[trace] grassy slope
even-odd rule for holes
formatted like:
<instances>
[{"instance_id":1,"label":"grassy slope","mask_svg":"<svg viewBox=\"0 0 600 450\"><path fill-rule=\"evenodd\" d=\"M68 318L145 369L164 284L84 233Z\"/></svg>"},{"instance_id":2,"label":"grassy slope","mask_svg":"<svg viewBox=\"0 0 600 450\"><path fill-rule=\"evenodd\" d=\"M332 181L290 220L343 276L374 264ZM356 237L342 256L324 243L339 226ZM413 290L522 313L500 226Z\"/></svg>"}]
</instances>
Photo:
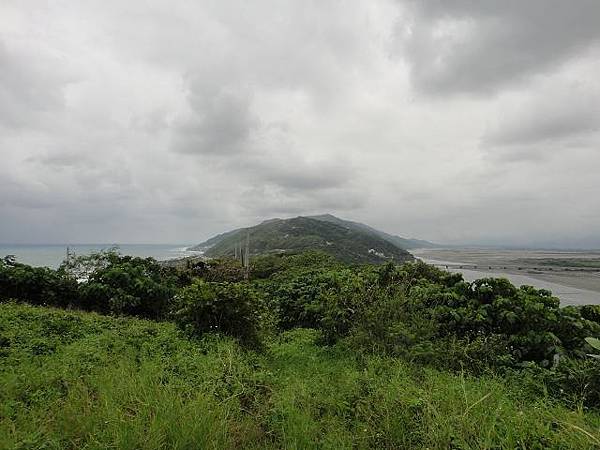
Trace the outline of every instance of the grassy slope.
<instances>
[{"instance_id":1,"label":"grassy slope","mask_svg":"<svg viewBox=\"0 0 600 450\"><path fill-rule=\"evenodd\" d=\"M232 340L216 338L193 342L180 335L172 324L160 324L134 319L115 319L93 314L2 304L0 312L0 448L344 448L590 448L599 443L600 416L591 412L572 411L543 399L532 398L526 391L497 378L469 378L412 366L400 360L375 357L359 358L338 348L328 349L316 346L312 330L298 330L286 334L268 346L264 354L244 353Z\"/></svg>"},{"instance_id":2,"label":"grassy slope","mask_svg":"<svg viewBox=\"0 0 600 450\"><path fill-rule=\"evenodd\" d=\"M228 235L206 251L206 255L211 257L234 256L235 246L246 245L246 233L250 232L250 253L255 254L261 254L280 251L299 252L318 249L328 253L347 263L381 263L387 260L368 252L371 248L382 253L398 262L408 261L413 259L409 253L393 244L377 236L368 233L350 229L331 223L303 217L298 217L293 219L268 221L256 226Z\"/></svg>"}]
</instances>

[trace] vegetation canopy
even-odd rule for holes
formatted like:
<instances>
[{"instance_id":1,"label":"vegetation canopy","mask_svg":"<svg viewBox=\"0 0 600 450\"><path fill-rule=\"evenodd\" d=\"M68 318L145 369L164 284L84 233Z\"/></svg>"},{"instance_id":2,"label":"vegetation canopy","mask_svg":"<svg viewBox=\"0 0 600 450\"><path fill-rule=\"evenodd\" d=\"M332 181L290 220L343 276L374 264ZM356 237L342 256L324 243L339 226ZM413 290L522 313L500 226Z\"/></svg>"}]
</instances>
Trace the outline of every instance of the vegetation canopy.
<instances>
[{"instance_id":1,"label":"vegetation canopy","mask_svg":"<svg viewBox=\"0 0 600 450\"><path fill-rule=\"evenodd\" d=\"M69 259L58 270L30 267L7 257L0 262L0 378L3 385L0 415L1 448L80 448L98 441L104 446L147 448L190 448L216 441L218 447L296 448L482 448L589 448L600 444L600 362L597 358L600 329L598 306L560 307L559 300L546 290L514 286L505 279L486 278L472 282L423 263L349 264L321 251L254 256L247 270L237 260L225 258L166 266L151 259L135 258L110 251Z\"/></svg>"}]
</instances>

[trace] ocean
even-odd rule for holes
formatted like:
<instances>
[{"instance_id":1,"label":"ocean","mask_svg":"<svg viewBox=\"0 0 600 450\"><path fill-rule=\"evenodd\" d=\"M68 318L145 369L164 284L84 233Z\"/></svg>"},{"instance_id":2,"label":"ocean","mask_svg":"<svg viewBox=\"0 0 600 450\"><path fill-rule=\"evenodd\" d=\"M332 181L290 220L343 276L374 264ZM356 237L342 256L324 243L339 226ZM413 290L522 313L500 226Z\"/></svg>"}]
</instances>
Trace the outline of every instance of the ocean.
<instances>
[{"instance_id":1,"label":"ocean","mask_svg":"<svg viewBox=\"0 0 600 450\"><path fill-rule=\"evenodd\" d=\"M117 247L121 254L142 257L152 257L158 260L165 260L179 258L193 255L199 253L186 251L192 244L76 244L72 245L62 244L43 245L33 244L22 245L12 244L0 244L0 258L9 255L14 255L19 262L33 266L44 266L52 268L57 268L65 258L68 247L71 254L75 254L79 256L88 254L102 250Z\"/></svg>"}]
</instances>

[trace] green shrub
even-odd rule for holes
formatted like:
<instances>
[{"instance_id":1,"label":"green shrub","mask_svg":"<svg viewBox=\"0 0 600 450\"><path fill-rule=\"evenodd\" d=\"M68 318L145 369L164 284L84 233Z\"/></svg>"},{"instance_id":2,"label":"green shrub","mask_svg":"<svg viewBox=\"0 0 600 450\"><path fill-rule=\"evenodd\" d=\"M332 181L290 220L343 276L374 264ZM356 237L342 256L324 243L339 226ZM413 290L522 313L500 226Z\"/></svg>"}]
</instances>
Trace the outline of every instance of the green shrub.
<instances>
[{"instance_id":1,"label":"green shrub","mask_svg":"<svg viewBox=\"0 0 600 450\"><path fill-rule=\"evenodd\" d=\"M173 307L172 316L178 325L192 334L199 335L209 332L214 332L232 336L240 340L244 345L255 346L260 343L260 332L265 314L261 298L251 286L245 283L209 282L198 279L189 286L185 288L176 296Z\"/></svg>"},{"instance_id":2,"label":"green shrub","mask_svg":"<svg viewBox=\"0 0 600 450\"><path fill-rule=\"evenodd\" d=\"M265 255L252 258L250 262L250 275L251 279L266 279L279 272L284 269L284 262L285 260L284 255Z\"/></svg>"},{"instance_id":3,"label":"green shrub","mask_svg":"<svg viewBox=\"0 0 600 450\"><path fill-rule=\"evenodd\" d=\"M80 274L86 273L87 280L81 283L79 287L79 306L84 309L107 313L129 315L154 319L166 319L170 307L170 303L177 290L178 278L174 270L162 266L152 258L140 258L128 256L122 256L112 251L108 251L77 258L66 268Z\"/></svg>"},{"instance_id":4,"label":"green shrub","mask_svg":"<svg viewBox=\"0 0 600 450\"><path fill-rule=\"evenodd\" d=\"M591 347L596 351L600 351L600 340L596 338L592 337L587 337L585 340L588 344ZM595 359L600 359L600 355L596 354L589 354L587 355Z\"/></svg>"},{"instance_id":5,"label":"green shrub","mask_svg":"<svg viewBox=\"0 0 600 450\"><path fill-rule=\"evenodd\" d=\"M529 366L523 371L516 373L514 377L517 381L526 376L530 376L529 385L538 388L537 395L549 394L553 397L560 399L572 408L589 407L600 408L600 361L591 358L577 359L564 357L559 364L549 370L538 366Z\"/></svg>"},{"instance_id":6,"label":"green shrub","mask_svg":"<svg viewBox=\"0 0 600 450\"><path fill-rule=\"evenodd\" d=\"M414 287L411 291L411 298L423 305L422 312L433 318L438 326L438 337L443 338L451 336L470 342L482 336L502 336L506 345L502 354L498 354L499 362L514 361L515 365L533 362L548 367L553 366L561 355L583 356L583 338L588 335L598 334L599 328L593 322L583 319L576 309L560 308L558 299L552 296L550 292L526 286L517 289L505 279L482 279L471 283L460 282L450 288L431 283Z\"/></svg>"},{"instance_id":7,"label":"green shrub","mask_svg":"<svg viewBox=\"0 0 600 450\"><path fill-rule=\"evenodd\" d=\"M325 288L326 280L324 276L325 271L308 271L310 272L288 274L288 273L279 274L267 284L263 285L269 299L269 306L275 313L278 319L278 326L283 330L288 330L294 328L318 328L322 314L322 304L319 300L321 293Z\"/></svg>"},{"instance_id":8,"label":"green shrub","mask_svg":"<svg viewBox=\"0 0 600 450\"><path fill-rule=\"evenodd\" d=\"M586 319L600 324L600 305L585 305L580 307L580 312L582 317Z\"/></svg>"},{"instance_id":9,"label":"green shrub","mask_svg":"<svg viewBox=\"0 0 600 450\"><path fill-rule=\"evenodd\" d=\"M326 273L322 279L323 287L317 299L320 306L318 327L323 333L322 337L325 343L331 344L348 335L357 324L360 319L362 311L377 300L377 291L374 286L375 282L370 273L356 273L350 270L345 270Z\"/></svg>"},{"instance_id":10,"label":"green shrub","mask_svg":"<svg viewBox=\"0 0 600 450\"><path fill-rule=\"evenodd\" d=\"M48 305L62 307L68 307L77 302L77 281L63 270L55 270L44 267L33 267L18 263L12 258L8 257L0 260L0 300L14 299L36 305Z\"/></svg>"},{"instance_id":11,"label":"green shrub","mask_svg":"<svg viewBox=\"0 0 600 450\"><path fill-rule=\"evenodd\" d=\"M195 262L191 269L193 276L202 278L206 281L213 282L238 282L244 280L245 273L242 265L240 261L232 258L219 258L206 261L201 261Z\"/></svg>"}]
</instances>

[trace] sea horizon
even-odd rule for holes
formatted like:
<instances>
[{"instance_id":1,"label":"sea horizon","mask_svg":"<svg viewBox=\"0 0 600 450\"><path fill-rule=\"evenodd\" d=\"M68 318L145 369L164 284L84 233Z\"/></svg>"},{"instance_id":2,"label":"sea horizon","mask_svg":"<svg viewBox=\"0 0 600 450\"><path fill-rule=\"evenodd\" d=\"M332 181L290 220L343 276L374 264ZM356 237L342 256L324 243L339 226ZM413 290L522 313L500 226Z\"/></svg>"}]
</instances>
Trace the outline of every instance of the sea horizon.
<instances>
[{"instance_id":1,"label":"sea horizon","mask_svg":"<svg viewBox=\"0 0 600 450\"><path fill-rule=\"evenodd\" d=\"M119 243L101 243L27 244L12 244L0 243L0 258L10 255L14 256L18 262L34 266L56 268L64 261L68 248L70 253L79 256L113 248L117 249L121 254L146 258L150 257L160 260L174 259L188 256L197 252L188 251L187 248L193 245L188 243L145 244Z\"/></svg>"}]
</instances>

